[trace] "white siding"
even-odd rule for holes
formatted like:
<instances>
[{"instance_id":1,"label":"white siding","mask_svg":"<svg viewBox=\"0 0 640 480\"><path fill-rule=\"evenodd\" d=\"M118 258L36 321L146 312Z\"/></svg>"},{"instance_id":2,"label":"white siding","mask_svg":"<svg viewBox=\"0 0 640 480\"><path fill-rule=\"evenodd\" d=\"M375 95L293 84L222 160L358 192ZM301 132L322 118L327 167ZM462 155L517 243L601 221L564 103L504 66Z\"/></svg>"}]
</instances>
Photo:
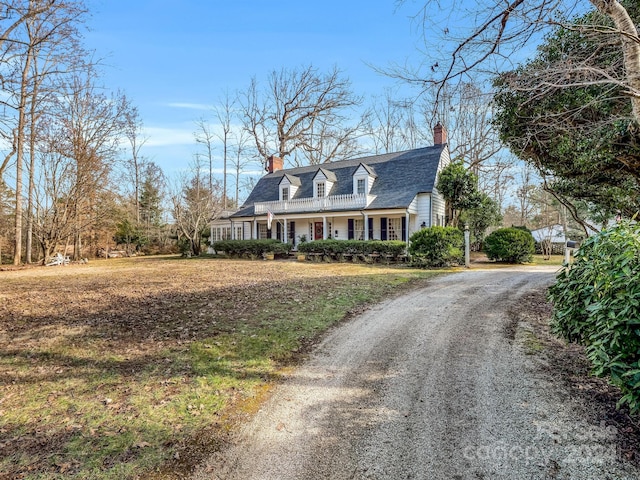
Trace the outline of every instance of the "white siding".
<instances>
[{"instance_id":1,"label":"white siding","mask_svg":"<svg viewBox=\"0 0 640 480\"><path fill-rule=\"evenodd\" d=\"M440 160L439 169L437 170L440 170L450 164L450 155L449 148L447 147L443 149Z\"/></svg>"},{"instance_id":2,"label":"white siding","mask_svg":"<svg viewBox=\"0 0 640 480\"><path fill-rule=\"evenodd\" d=\"M340 240L347 240L348 236L348 219L345 217L336 217L332 223L332 227L333 231L332 234L333 238ZM336 235L336 231L339 233Z\"/></svg>"},{"instance_id":3,"label":"white siding","mask_svg":"<svg viewBox=\"0 0 640 480\"><path fill-rule=\"evenodd\" d=\"M418 196L416 196L411 202L407 208L407 210L409 213L414 215L418 213Z\"/></svg>"},{"instance_id":4,"label":"white siding","mask_svg":"<svg viewBox=\"0 0 640 480\"><path fill-rule=\"evenodd\" d=\"M414 224L413 226L414 230L418 230L424 221L425 226L429 227L434 225L430 216L431 214L431 194L426 193L418 194L416 199L417 209Z\"/></svg>"},{"instance_id":5,"label":"white siding","mask_svg":"<svg viewBox=\"0 0 640 480\"><path fill-rule=\"evenodd\" d=\"M444 226L446 213L445 206L445 200L435 187L434 189L432 199L433 206L432 209L432 217L431 221L433 226Z\"/></svg>"},{"instance_id":6,"label":"white siding","mask_svg":"<svg viewBox=\"0 0 640 480\"><path fill-rule=\"evenodd\" d=\"M436 177L432 194L431 223L432 226L444 226L446 221L446 202L435 186L437 179ZM450 164L450 154L448 148L444 148L442 152L438 169L438 173L445 167Z\"/></svg>"}]
</instances>

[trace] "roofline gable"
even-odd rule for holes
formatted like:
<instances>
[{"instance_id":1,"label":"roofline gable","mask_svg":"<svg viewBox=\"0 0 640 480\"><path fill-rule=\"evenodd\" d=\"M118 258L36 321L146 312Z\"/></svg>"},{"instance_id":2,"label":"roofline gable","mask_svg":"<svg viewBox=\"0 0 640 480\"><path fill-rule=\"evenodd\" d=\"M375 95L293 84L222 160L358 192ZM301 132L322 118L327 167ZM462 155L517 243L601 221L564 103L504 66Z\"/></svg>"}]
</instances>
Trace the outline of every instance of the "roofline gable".
<instances>
[{"instance_id":1,"label":"roofline gable","mask_svg":"<svg viewBox=\"0 0 640 480\"><path fill-rule=\"evenodd\" d=\"M313 178L314 182L320 172L324 175L325 179L331 182L336 182L337 180L335 173L330 170L320 167L317 171Z\"/></svg>"},{"instance_id":2,"label":"roofline gable","mask_svg":"<svg viewBox=\"0 0 640 480\"><path fill-rule=\"evenodd\" d=\"M377 177L377 175L374 169L368 165L364 163L361 162L356 169L354 173L354 176L361 167L371 176L375 178Z\"/></svg>"},{"instance_id":3,"label":"roofline gable","mask_svg":"<svg viewBox=\"0 0 640 480\"><path fill-rule=\"evenodd\" d=\"M296 186L300 186L301 182L300 178L290 174L286 173L282 175L282 179L280 180L279 185L284 184L285 180L291 185Z\"/></svg>"}]
</instances>

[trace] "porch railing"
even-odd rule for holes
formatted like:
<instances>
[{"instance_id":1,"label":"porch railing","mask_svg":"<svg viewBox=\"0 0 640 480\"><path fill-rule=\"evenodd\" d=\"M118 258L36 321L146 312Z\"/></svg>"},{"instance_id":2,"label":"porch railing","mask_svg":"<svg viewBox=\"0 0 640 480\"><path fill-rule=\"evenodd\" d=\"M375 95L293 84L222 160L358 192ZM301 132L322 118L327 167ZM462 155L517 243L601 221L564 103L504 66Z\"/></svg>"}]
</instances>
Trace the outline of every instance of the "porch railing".
<instances>
[{"instance_id":1,"label":"porch railing","mask_svg":"<svg viewBox=\"0 0 640 480\"><path fill-rule=\"evenodd\" d=\"M305 198L283 201L257 202L254 206L256 215L265 214L269 211L275 214L340 210L356 209L366 207L376 196L361 194L345 194L316 198Z\"/></svg>"}]
</instances>

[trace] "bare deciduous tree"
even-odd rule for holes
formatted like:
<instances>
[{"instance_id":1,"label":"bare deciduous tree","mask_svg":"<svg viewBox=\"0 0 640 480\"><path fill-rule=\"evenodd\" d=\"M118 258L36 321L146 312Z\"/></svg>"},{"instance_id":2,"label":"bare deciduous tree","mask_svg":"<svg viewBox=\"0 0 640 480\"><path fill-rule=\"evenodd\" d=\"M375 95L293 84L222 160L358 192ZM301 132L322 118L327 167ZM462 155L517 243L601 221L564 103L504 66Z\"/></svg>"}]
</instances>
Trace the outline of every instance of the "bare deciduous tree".
<instances>
[{"instance_id":1,"label":"bare deciduous tree","mask_svg":"<svg viewBox=\"0 0 640 480\"><path fill-rule=\"evenodd\" d=\"M161 246L164 228L163 215L163 201L165 197L166 185L166 179L163 172L160 167L153 162L147 162L142 172L142 180L140 194L141 220L141 227L148 242L157 246Z\"/></svg>"},{"instance_id":2,"label":"bare deciduous tree","mask_svg":"<svg viewBox=\"0 0 640 480\"><path fill-rule=\"evenodd\" d=\"M24 24L40 15L45 14L52 9L58 9L63 2L58 3L44 0L1 0L0 5L0 59L5 66L10 63L15 64L12 60L17 56L25 59L30 57L24 55L25 49L33 49L34 43L25 36ZM12 147L0 164L0 178L3 177L11 159L17 153L15 121L13 115L8 118L3 117L3 128L0 128L0 134ZM15 84L10 86L3 82L2 89L10 100L17 98ZM11 109L16 109L15 103L3 99L0 103ZM7 69L3 74L3 81L8 80L15 70ZM19 67L17 72L22 72L23 68Z\"/></svg>"},{"instance_id":3,"label":"bare deciduous tree","mask_svg":"<svg viewBox=\"0 0 640 480\"><path fill-rule=\"evenodd\" d=\"M202 250L202 235L212 220L219 216L222 210L220 187L216 181L213 185L214 191L210 191L202 173L202 166L197 156L189 175L184 175L174 188L171 197L174 219L179 238L186 243L187 254L198 256Z\"/></svg>"},{"instance_id":4,"label":"bare deciduous tree","mask_svg":"<svg viewBox=\"0 0 640 480\"><path fill-rule=\"evenodd\" d=\"M142 177L146 167L147 163L146 159L141 155L141 150L147 140L142 133L142 121L136 107L132 107L124 110L124 134L129 144L129 148L130 156L125 163L130 171L133 184L133 194L134 214L136 223L140 225L141 219L141 208L140 204Z\"/></svg>"},{"instance_id":5,"label":"bare deciduous tree","mask_svg":"<svg viewBox=\"0 0 640 480\"><path fill-rule=\"evenodd\" d=\"M478 173L478 189L482 192L486 193L496 201L501 211L503 210L505 201L511 187L515 178L513 171L516 161L512 155L504 154L500 152L482 164Z\"/></svg>"},{"instance_id":6,"label":"bare deciduous tree","mask_svg":"<svg viewBox=\"0 0 640 480\"><path fill-rule=\"evenodd\" d=\"M43 121L40 125L41 134L39 140L37 177L35 177L36 187L35 201L38 213L34 216L34 235L38 240L42 249L45 263L49 260L57 246L63 243L68 243L73 236L76 226L73 220L75 203L79 192L74 181L74 161L60 152L57 143L55 129L49 122Z\"/></svg>"},{"instance_id":7,"label":"bare deciduous tree","mask_svg":"<svg viewBox=\"0 0 640 480\"><path fill-rule=\"evenodd\" d=\"M206 118L201 118L196 121L196 130L194 133L194 137L197 143L201 145L205 152L198 152L195 154L197 158L196 163L200 166L202 163L202 156L206 162L208 182L207 183L209 191L212 191L213 183L213 164L214 158L213 154L215 135L209 122Z\"/></svg>"},{"instance_id":8,"label":"bare deciduous tree","mask_svg":"<svg viewBox=\"0 0 640 480\"><path fill-rule=\"evenodd\" d=\"M240 205L240 201L241 175L245 168L247 166L252 163L252 159L247 155L249 148L250 138L245 130L240 130L237 134L232 148L231 165L234 170L234 179L235 187L234 204L236 208Z\"/></svg>"},{"instance_id":9,"label":"bare deciduous tree","mask_svg":"<svg viewBox=\"0 0 640 480\"><path fill-rule=\"evenodd\" d=\"M34 125L37 120L40 105L49 93L49 89L42 87L48 77L70 66L78 55L77 42L77 25L85 11L81 3L69 0L58 2L42 0L14 0L0 3L4 18L0 18L10 24L0 40L0 54L6 68L2 84L4 92L2 104L17 113L6 117L7 127L2 136L6 138L12 136L13 150L0 167L0 176L12 154L16 153L15 204L14 264L21 263L23 232L23 176L26 156L30 154L27 217L28 226L27 235L26 262L30 263L32 242L33 170Z\"/></svg>"},{"instance_id":10,"label":"bare deciduous tree","mask_svg":"<svg viewBox=\"0 0 640 480\"><path fill-rule=\"evenodd\" d=\"M10 244L8 239L12 231L12 220L15 209L13 203L15 197L13 193L6 185L0 177L0 266L2 263L2 253L4 248Z\"/></svg>"},{"instance_id":11,"label":"bare deciduous tree","mask_svg":"<svg viewBox=\"0 0 640 480\"><path fill-rule=\"evenodd\" d=\"M523 226L527 225L533 211L532 200L532 196L536 190L536 186L533 182L534 173L535 173L533 168L527 164L524 164L520 172L520 185L517 190L516 193L519 203L520 210L520 225Z\"/></svg>"},{"instance_id":12,"label":"bare deciduous tree","mask_svg":"<svg viewBox=\"0 0 640 480\"><path fill-rule=\"evenodd\" d=\"M462 158L466 166L478 175L482 165L498 153L502 146L495 129L491 123L491 119L493 111L491 93L479 87L479 82L474 83L462 82L458 88L453 90L452 94L443 94L439 103L438 119L448 127L451 152L452 158Z\"/></svg>"},{"instance_id":13,"label":"bare deciduous tree","mask_svg":"<svg viewBox=\"0 0 640 480\"><path fill-rule=\"evenodd\" d=\"M232 127L232 123L234 116L234 109L237 99L232 99L228 91L226 91L219 104L215 109L215 115L219 125L220 130L217 134L218 139L222 142L223 152L223 209L226 210L228 206L227 176L227 172L229 161L229 152L231 139L234 135ZM242 129L238 135L242 135L244 131ZM236 204L237 206L237 197Z\"/></svg>"},{"instance_id":14,"label":"bare deciduous tree","mask_svg":"<svg viewBox=\"0 0 640 480\"><path fill-rule=\"evenodd\" d=\"M442 3L437 0L426 0L414 18L424 27L424 40L429 43L438 41L449 47L425 50L431 53L444 52L439 56L432 56L422 63L423 68L394 68L387 73L421 87L436 86L438 92L436 99L449 86L460 84L471 72L499 72L514 59L518 60L518 51L526 51L524 47L537 40L552 27L559 24L586 32L604 33L617 43L624 65L621 75L609 69L602 69L593 64L572 64L566 61L559 72L550 71L548 79L539 79L535 81L548 82L552 88L606 83L623 87L632 105L633 116L636 122L640 122L640 35L627 9L617 0L535 0L531 1L519 0L469 6L459 1ZM584 12L590 4L611 21L609 27L600 23L573 23L568 19L573 15Z\"/></svg>"},{"instance_id":15,"label":"bare deciduous tree","mask_svg":"<svg viewBox=\"0 0 640 480\"><path fill-rule=\"evenodd\" d=\"M89 69L86 73L75 73L65 85L65 90L57 97L56 111L58 130L55 134L58 141L55 145L57 152L74 161L74 182L77 193L73 216L77 226L74 233L74 258L79 259L82 253L82 236L87 217L97 221L99 192L108 186L113 165L119 153L119 141L125 130L127 115L131 107L125 96L119 93L112 96L107 96L101 92L95 81L93 69Z\"/></svg>"},{"instance_id":16,"label":"bare deciduous tree","mask_svg":"<svg viewBox=\"0 0 640 480\"><path fill-rule=\"evenodd\" d=\"M418 113L414 106L414 102L409 100L396 98L392 90L386 89L381 97L375 98L366 115L366 126L367 136L373 143L374 153L379 154L416 148L423 145L426 140L425 132L419 128L416 119Z\"/></svg>"},{"instance_id":17,"label":"bare deciduous tree","mask_svg":"<svg viewBox=\"0 0 640 480\"><path fill-rule=\"evenodd\" d=\"M270 74L267 89L261 91L255 77L240 98L244 125L254 141L256 149L265 164L268 157L274 154L295 166L311 163L326 162L347 157L353 154L354 145L352 141L357 127L347 127L345 111L360 104L361 100L351 93L349 81L341 77L341 73L336 67L324 76L311 66L300 69L274 71Z\"/></svg>"}]
</instances>

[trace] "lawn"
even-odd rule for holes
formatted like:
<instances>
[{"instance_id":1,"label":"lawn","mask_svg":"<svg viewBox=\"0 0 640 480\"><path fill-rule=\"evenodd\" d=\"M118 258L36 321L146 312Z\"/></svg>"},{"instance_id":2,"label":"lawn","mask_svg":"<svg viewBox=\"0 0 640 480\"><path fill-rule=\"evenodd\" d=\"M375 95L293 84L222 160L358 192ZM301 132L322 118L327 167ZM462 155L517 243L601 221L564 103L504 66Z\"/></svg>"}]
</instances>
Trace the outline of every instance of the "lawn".
<instances>
[{"instance_id":1,"label":"lawn","mask_svg":"<svg viewBox=\"0 0 640 480\"><path fill-rule=\"evenodd\" d=\"M0 273L0 479L134 479L176 479L210 452L220 447L236 424L255 411L283 372L300 358L328 327L386 296L422 283L435 273L398 267L346 264L319 264L285 261L239 261L205 258L150 257L96 261L85 265L31 268Z\"/></svg>"}]
</instances>

